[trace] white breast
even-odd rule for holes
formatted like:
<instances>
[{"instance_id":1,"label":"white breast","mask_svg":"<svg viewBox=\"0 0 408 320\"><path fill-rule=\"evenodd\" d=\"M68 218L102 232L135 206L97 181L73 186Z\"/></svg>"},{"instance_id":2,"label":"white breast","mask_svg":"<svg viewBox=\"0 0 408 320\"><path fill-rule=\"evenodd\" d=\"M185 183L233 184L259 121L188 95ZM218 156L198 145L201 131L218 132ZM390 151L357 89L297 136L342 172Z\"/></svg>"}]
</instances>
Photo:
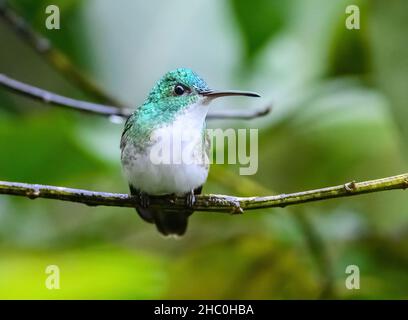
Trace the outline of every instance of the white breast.
<instances>
[{"instance_id":1,"label":"white breast","mask_svg":"<svg viewBox=\"0 0 408 320\"><path fill-rule=\"evenodd\" d=\"M168 194L172 193L181 194L186 193L204 184L208 175L208 160L203 143L203 124L209 107L201 102L191 106L171 124L162 127L154 131L150 139L155 143L141 154L130 142L126 145L123 151L132 157L133 160L124 164L124 172L130 183L133 187L152 195Z\"/></svg>"}]
</instances>

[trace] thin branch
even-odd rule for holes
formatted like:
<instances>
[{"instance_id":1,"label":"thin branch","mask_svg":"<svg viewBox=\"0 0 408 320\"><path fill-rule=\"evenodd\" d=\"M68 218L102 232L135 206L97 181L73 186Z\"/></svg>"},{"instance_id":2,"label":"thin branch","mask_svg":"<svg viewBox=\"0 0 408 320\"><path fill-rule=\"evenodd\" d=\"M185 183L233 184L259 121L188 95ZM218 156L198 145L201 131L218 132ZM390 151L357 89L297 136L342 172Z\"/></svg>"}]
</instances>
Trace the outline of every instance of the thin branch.
<instances>
[{"instance_id":1,"label":"thin branch","mask_svg":"<svg viewBox=\"0 0 408 320\"><path fill-rule=\"evenodd\" d=\"M251 210L265 208L280 207L334 198L345 197L369 193L398 189L404 189L408 188L408 173L400 175L361 182L350 182L343 185L312 190L294 193L260 197L238 197L223 195L203 195L197 196L193 209L197 211L218 212L231 213L236 214L241 213L245 210ZM31 199L44 198L81 203L93 206L99 206L134 207L137 203L137 199L127 194L110 193L34 184L0 181L0 194L6 194L27 197ZM150 206L169 207L179 209L185 208L185 197L161 196L151 197Z\"/></svg>"},{"instance_id":2,"label":"thin branch","mask_svg":"<svg viewBox=\"0 0 408 320\"><path fill-rule=\"evenodd\" d=\"M31 27L23 17L18 15L10 6L8 6L5 0L0 0L0 16L15 33L26 43L49 63L53 67L62 74L69 80L76 84L83 90L89 94L98 101L122 107L122 104L116 99L109 95L103 90L91 79L84 75L82 71L78 69L64 53L52 46L50 41L32 29Z\"/></svg>"},{"instance_id":3,"label":"thin branch","mask_svg":"<svg viewBox=\"0 0 408 320\"><path fill-rule=\"evenodd\" d=\"M15 93L46 103L58 106L66 107L85 112L107 116L116 116L126 118L131 114L132 110L130 109L121 108L109 105L105 105L78 100L70 98L33 86L11 78L3 74L0 74L0 86L1 86ZM270 109L269 107L263 110L253 112L249 111L245 112L239 111L222 111L210 113L206 119L251 119L263 116L269 113Z\"/></svg>"},{"instance_id":4,"label":"thin branch","mask_svg":"<svg viewBox=\"0 0 408 320\"><path fill-rule=\"evenodd\" d=\"M125 117L129 116L131 111L113 106L104 105L78 100L59 95L54 93L13 79L2 74L0 74L0 85L9 90L14 92L45 103L74 109L85 112L93 113L106 116L110 116L117 115L115 116Z\"/></svg>"},{"instance_id":5,"label":"thin branch","mask_svg":"<svg viewBox=\"0 0 408 320\"><path fill-rule=\"evenodd\" d=\"M224 119L236 119L249 120L265 116L270 113L271 109L272 110L271 106L268 106L263 109L259 110L252 111L254 110L244 111L229 110L219 111L212 111L208 114L206 118L207 120Z\"/></svg>"}]
</instances>

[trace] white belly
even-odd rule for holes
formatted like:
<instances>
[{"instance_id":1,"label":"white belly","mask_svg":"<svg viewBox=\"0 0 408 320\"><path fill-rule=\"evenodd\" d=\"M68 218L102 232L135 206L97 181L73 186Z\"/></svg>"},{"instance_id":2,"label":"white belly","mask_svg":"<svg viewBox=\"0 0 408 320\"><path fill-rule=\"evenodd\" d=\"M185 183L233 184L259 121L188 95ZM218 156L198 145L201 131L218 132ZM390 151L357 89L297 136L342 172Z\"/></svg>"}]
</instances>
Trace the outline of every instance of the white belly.
<instances>
[{"instance_id":1,"label":"white belly","mask_svg":"<svg viewBox=\"0 0 408 320\"><path fill-rule=\"evenodd\" d=\"M124 172L130 184L134 187L149 194L155 195L168 194L174 193L179 194L187 193L204 184L208 175L208 158L203 143L203 134L202 129L206 113L208 108L202 105L196 105L195 107L178 117L176 121L170 125L160 128L153 132L151 139L153 145L142 152L136 149L132 143L128 143L125 147L123 151L128 159L131 158L131 161L126 161L123 166Z\"/></svg>"},{"instance_id":2,"label":"white belly","mask_svg":"<svg viewBox=\"0 0 408 320\"><path fill-rule=\"evenodd\" d=\"M123 167L130 184L134 187L149 194L155 195L176 193L177 194L181 194L186 193L204 184L208 175L208 167L193 164L189 165L179 164L175 165L157 164L153 164L148 156L144 155L140 155L139 157L136 157L135 162L130 165Z\"/></svg>"}]
</instances>

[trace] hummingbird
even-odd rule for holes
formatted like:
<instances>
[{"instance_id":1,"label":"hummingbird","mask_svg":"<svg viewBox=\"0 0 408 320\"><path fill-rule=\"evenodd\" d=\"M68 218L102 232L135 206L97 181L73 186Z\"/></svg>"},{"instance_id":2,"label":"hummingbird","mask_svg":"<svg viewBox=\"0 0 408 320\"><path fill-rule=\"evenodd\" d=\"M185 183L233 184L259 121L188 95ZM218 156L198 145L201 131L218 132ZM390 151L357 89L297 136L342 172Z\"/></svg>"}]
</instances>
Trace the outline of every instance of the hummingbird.
<instances>
[{"instance_id":1,"label":"hummingbird","mask_svg":"<svg viewBox=\"0 0 408 320\"><path fill-rule=\"evenodd\" d=\"M138 200L135 208L140 217L147 222L155 224L159 232L166 236L181 236L185 233L187 228L188 218L193 212L192 208L194 204L196 195L200 194L209 172L209 160L210 140L206 130L206 116L208 112L210 102L217 98L227 96L239 96L260 97L257 93L245 91L218 91L210 89L205 81L191 69L185 68L179 68L165 74L153 87L144 103L129 116L125 124L120 143L123 172L128 182L131 195L136 196ZM181 210L151 207L149 205L151 195L171 195L184 196L186 200L186 208ZM172 156L159 158L167 161L157 161L153 155L163 155L166 148ZM172 154L175 149L179 151L182 157Z\"/></svg>"}]
</instances>

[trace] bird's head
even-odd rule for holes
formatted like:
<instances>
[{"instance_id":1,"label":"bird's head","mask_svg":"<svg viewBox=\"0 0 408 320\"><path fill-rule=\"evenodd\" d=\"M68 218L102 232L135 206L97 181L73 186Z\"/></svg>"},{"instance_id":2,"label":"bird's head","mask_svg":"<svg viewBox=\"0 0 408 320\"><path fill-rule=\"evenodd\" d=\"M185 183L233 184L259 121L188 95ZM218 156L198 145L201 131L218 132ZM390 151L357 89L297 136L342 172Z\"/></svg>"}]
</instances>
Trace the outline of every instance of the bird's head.
<instances>
[{"instance_id":1,"label":"bird's head","mask_svg":"<svg viewBox=\"0 0 408 320\"><path fill-rule=\"evenodd\" d=\"M195 103L201 99L203 104L207 104L215 98L225 96L241 96L260 97L257 93L242 91L218 91L210 89L205 81L193 71L187 68L181 68L167 72L156 84L150 92L145 104L164 104L169 108L174 108L181 109Z\"/></svg>"}]
</instances>

